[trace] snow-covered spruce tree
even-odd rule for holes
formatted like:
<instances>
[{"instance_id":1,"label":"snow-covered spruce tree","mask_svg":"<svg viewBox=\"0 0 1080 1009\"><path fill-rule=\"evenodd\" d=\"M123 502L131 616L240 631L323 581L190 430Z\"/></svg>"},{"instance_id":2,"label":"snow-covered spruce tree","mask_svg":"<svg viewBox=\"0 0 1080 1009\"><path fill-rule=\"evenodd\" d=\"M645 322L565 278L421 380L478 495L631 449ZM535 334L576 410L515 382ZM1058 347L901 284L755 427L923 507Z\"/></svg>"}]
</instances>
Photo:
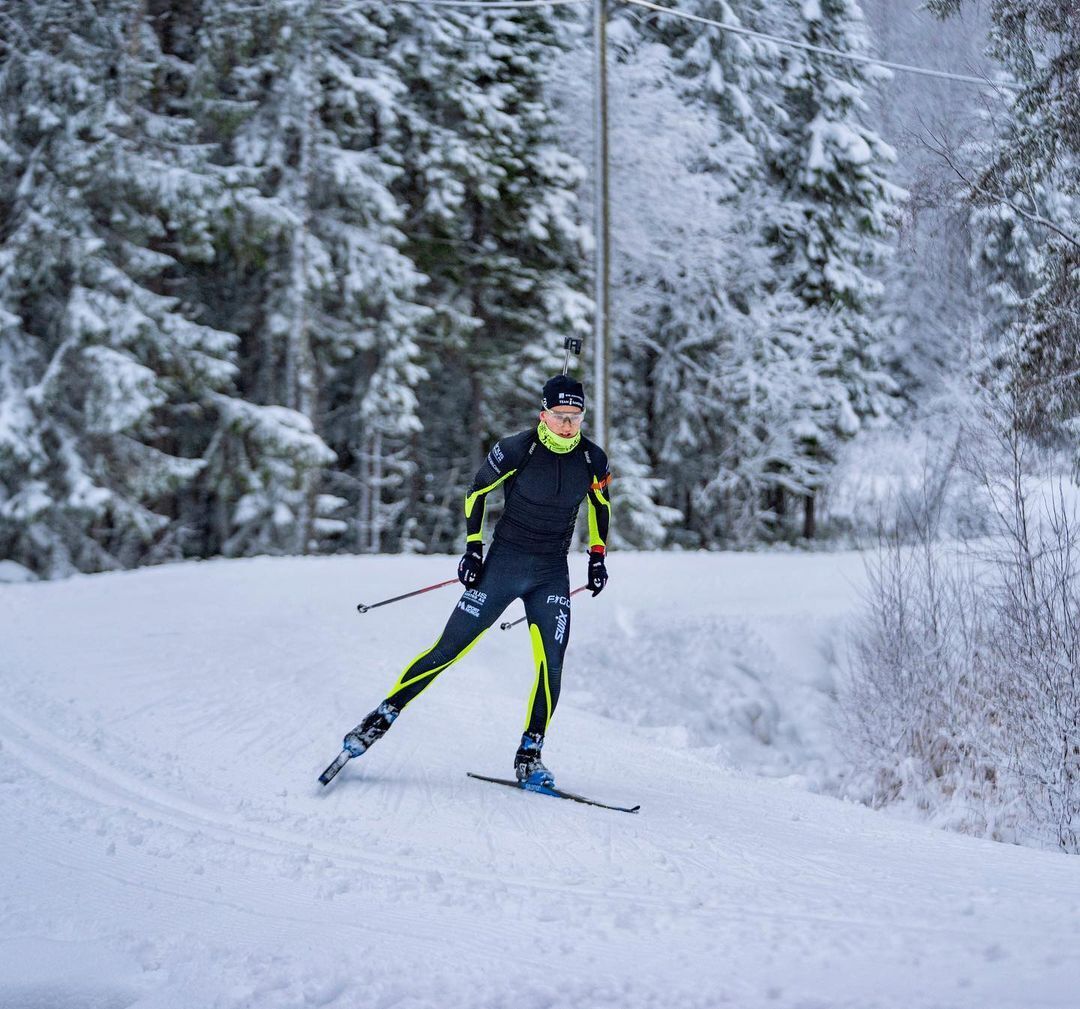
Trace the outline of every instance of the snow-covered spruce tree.
<instances>
[{"instance_id":1,"label":"snow-covered spruce tree","mask_svg":"<svg viewBox=\"0 0 1080 1009\"><path fill-rule=\"evenodd\" d=\"M825 483L828 459L819 451L820 419L843 396L810 348L829 317L794 290L787 252L789 237L778 238L778 226L805 204L805 194L773 167L792 154L785 146L806 141L792 125L782 51L770 44L659 17L640 29L628 21L618 21L610 32L619 54L614 87L625 90L614 114L618 286L615 312L621 357L633 362L617 398L629 423L642 414L650 461L684 518L668 528L673 540L689 544L746 543L792 533L784 514L785 502ZM786 34L803 21L803 5L708 2L694 11L732 25ZM687 104L698 113L689 127L684 111ZM827 86L830 78L812 79L807 87ZM852 227L851 219L840 217L834 227Z\"/></svg>"},{"instance_id":2,"label":"snow-covered spruce tree","mask_svg":"<svg viewBox=\"0 0 1080 1009\"><path fill-rule=\"evenodd\" d=\"M1042 254L1046 241L1041 228L1006 204L967 206L967 221L973 237L970 256L971 268L983 287L978 306L980 311L977 356L973 363L975 385L989 387L998 395L1013 399L1019 404L1025 398L1015 380L1025 373L1024 358L1026 352L1023 319L1032 296L1041 286L1045 262ZM992 156L992 142L966 144L958 155L965 160L981 163ZM1047 193L1038 194L1045 207ZM1028 200L1027 195L1018 195L1018 199Z\"/></svg>"},{"instance_id":3,"label":"snow-covered spruce tree","mask_svg":"<svg viewBox=\"0 0 1080 1009\"><path fill-rule=\"evenodd\" d=\"M716 413L725 406L712 369L729 303L722 275L729 260L724 251L733 221L724 199L731 191L726 179L695 170L695 162L718 141L713 121L707 114L689 121L674 82L676 61L665 44L635 30L631 21L620 19L612 23L610 35L617 57L611 76L612 307L611 328L615 366L611 399L613 428L629 447L637 442L648 472L662 484L664 507L673 510L659 531L664 539L695 546L700 542L692 494L710 465L710 446L717 433ZM633 516L643 546L657 539L644 515ZM689 472L685 462L693 456L697 460Z\"/></svg>"},{"instance_id":4,"label":"snow-covered spruce tree","mask_svg":"<svg viewBox=\"0 0 1080 1009\"><path fill-rule=\"evenodd\" d=\"M712 144L698 151L697 169L723 177L731 189L745 190L762 177L761 153L776 151L782 142L778 131L786 118L777 71L784 50L771 41L713 29L680 19L660 17L651 20L646 37L663 43L670 52L673 87L684 100L709 112L717 136ZM765 32L781 32L794 20L795 0L771 4L756 0L699 0L694 6L694 14L725 24Z\"/></svg>"},{"instance_id":5,"label":"snow-covered spruce tree","mask_svg":"<svg viewBox=\"0 0 1080 1009\"><path fill-rule=\"evenodd\" d=\"M895 250L880 278L885 286L881 309L894 323L882 349L882 356L905 401L900 424L951 428L959 373L968 363L980 307L981 284L976 283L970 261L972 232L966 209L955 200L955 178L948 166L928 149L929 136L976 137L983 134L977 94L972 89L947 80L900 72L866 95L873 121L898 151L892 179L909 191L894 235ZM889 0L859 0L877 49L893 60L948 70L960 67L977 75L986 73L984 18L972 8L970 18L949 25L917 14L914 6Z\"/></svg>"},{"instance_id":6,"label":"snow-covered spruce tree","mask_svg":"<svg viewBox=\"0 0 1080 1009\"><path fill-rule=\"evenodd\" d=\"M724 384L735 355L761 337L758 314L766 300L772 271L761 236L768 206L764 166L783 112L775 105L779 90L771 69L777 55L771 48L661 17L640 25L629 19L615 19L609 32L617 58L612 71L613 327L618 361L612 418L617 432L640 431L644 459L663 488L663 502L677 507L682 517L665 516L665 534L677 542L698 546L746 538L748 527L738 497L748 491L743 464L750 458L731 451L741 425L731 390ZM730 23L762 27L756 4L705 3L694 11Z\"/></svg>"},{"instance_id":7,"label":"snow-covered spruce tree","mask_svg":"<svg viewBox=\"0 0 1080 1009\"><path fill-rule=\"evenodd\" d=\"M895 386L878 359L885 320L877 317L881 285L871 274L889 252L882 239L889 231L902 190L890 183L885 174L896 155L866 123L865 90L873 85L874 73L864 65L813 52L796 50L786 54L783 75L787 123L769 165L784 194L768 233L783 286L796 295L814 317L804 334L809 347L797 356L811 363L815 389L810 411L800 408L788 419L795 456L776 461L772 507L782 521L788 498L802 498L804 536L814 535L816 497L822 487L839 442L854 435L865 420L885 417ZM840 51L863 52L868 48L861 13L855 0L805 0L801 5L801 37L811 44Z\"/></svg>"},{"instance_id":8,"label":"snow-covered spruce tree","mask_svg":"<svg viewBox=\"0 0 1080 1009\"><path fill-rule=\"evenodd\" d=\"M728 434L714 475L710 474L715 486L704 485L698 493L715 497L716 535L742 545L790 536L793 532L784 513L785 500L801 496L805 488L824 486L829 474L818 454L806 451L808 439L817 436L817 415L828 405L813 355L813 335L821 320L792 294L781 290L764 297L751 313L745 326L733 335L719 364L718 378L726 401Z\"/></svg>"},{"instance_id":9,"label":"snow-covered spruce tree","mask_svg":"<svg viewBox=\"0 0 1080 1009\"><path fill-rule=\"evenodd\" d=\"M1073 426L1080 411L1080 269L1080 17L1073 0L994 0L990 7L991 41L988 53L1004 67L1010 80L1022 86L1014 95L1000 94L994 139L972 159L975 163L966 178L969 198L982 211L976 219L984 237L981 258L990 270L1004 315L995 319L1006 324L990 334L1005 381L1017 396L1027 432L1052 437ZM961 10L964 0L930 0L929 8L943 17Z\"/></svg>"},{"instance_id":10,"label":"snow-covered spruce tree","mask_svg":"<svg viewBox=\"0 0 1080 1009\"><path fill-rule=\"evenodd\" d=\"M184 548L181 528L172 522L175 496L200 475L199 447L209 436L199 425L199 405L229 384L233 337L197 322L183 282L184 265L212 259L213 221L225 202L223 179L207 167L191 123L172 105L174 78L146 3L118 0L104 7L74 0L47 0L32 4L8 5L3 12L3 57L0 67L0 213L3 223L0 269L0 552L47 576L133 565L178 556Z\"/></svg>"},{"instance_id":11,"label":"snow-covered spruce tree","mask_svg":"<svg viewBox=\"0 0 1080 1009\"><path fill-rule=\"evenodd\" d=\"M401 176L402 110L408 91L386 59L392 16L385 4L356 3L327 10L318 27L328 54L322 73L324 94L322 118L339 147L329 166L339 192L319 212L339 281L334 305L346 323L347 339L337 341L337 360L327 383L321 425L340 462L332 477L349 503L350 524L344 545L374 552L409 547L407 509L414 499L410 488L417 469L411 450L413 438L421 429L417 391L430 374L421 364L420 337L433 314L418 301L426 280L405 253L405 207L391 190Z\"/></svg>"},{"instance_id":12,"label":"snow-covered spruce tree","mask_svg":"<svg viewBox=\"0 0 1080 1009\"><path fill-rule=\"evenodd\" d=\"M410 470L402 450L416 423L414 388L425 375L416 365L415 330L425 313L413 296L422 279L401 251L400 212L388 188L398 171L391 146L402 86L378 59L385 32L366 3L266 2L208 4L202 31L196 90L201 122L218 143L220 160L245 172L251 184L233 219L224 251L230 274L216 278L221 287L215 306L223 322L240 335L242 368L235 399L217 401L228 422L210 461L222 507L212 546L228 554L273 550L303 552L317 546L320 535L343 533L348 547L381 550L394 515L388 512L387 487L401 484ZM339 464L327 493L325 468Z\"/></svg>"},{"instance_id":13,"label":"snow-covered spruce tree","mask_svg":"<svg viewBox=\"0 0 1080 1009\"><path fill-rule=\"evenodd\" d=\"M494 13L394 5L387 63L408 87L409 97L402 105L400 157L404 172L392 188L408 209L405 251L430 281L420 294L435 315L422 343L423 363L437 380L419 390L425 432L414 440L413 453L417 461L415 546L437 551L460 548L460 499L489 441L509 427L534 423L542 381L560 368L564 335L589 335L590 301L583 295L588 231L580 222L575 188L583 177L584 167L559 147L543 86L549 66L560 50L554 20L562 14L541 9Z\"/></svg>"},{"instance_id":14,"label":"snow-covered spruce tree","mask_svg":"<svg viewBox=\"0 0 1080 1009\"><path fill-rule=\"evenodd\" d=\"M675 163L671 145L655 139L649 128L659 130L668 141L682 109L670 84L669 67L663 62L663 47L655 44L647 56L638 44L636 28L617 17L609 24L609 42L619 59L611 61L610 121L613 249L610 333L613 344L611 356L608 451L617 471L616 513L611 542L645 548L661 547L681 521L680 512L663 503L668 496L663 480L653 474L655 461L651 452L655 419L648 416L645 380L649 349L644 340L646 320L653 314L651 279L671 261L670 249L660 250L666 241L665 225L679 225L665 216L669 195L683 192L670 174ZM587 22L568 22L563 28L566 44L547 76L546 89L560 137L584 164L593 156L593 109L591 33ZM591 394L591 333L585 344L586 388ZM591 212L591 178L581 186L582 205ZM640 287L627 287L625 277L641 280ZM694 213L702 212L701 203L690 200ZM650 268L644 265L655 256Z\"/></svg>"}]
</instances>

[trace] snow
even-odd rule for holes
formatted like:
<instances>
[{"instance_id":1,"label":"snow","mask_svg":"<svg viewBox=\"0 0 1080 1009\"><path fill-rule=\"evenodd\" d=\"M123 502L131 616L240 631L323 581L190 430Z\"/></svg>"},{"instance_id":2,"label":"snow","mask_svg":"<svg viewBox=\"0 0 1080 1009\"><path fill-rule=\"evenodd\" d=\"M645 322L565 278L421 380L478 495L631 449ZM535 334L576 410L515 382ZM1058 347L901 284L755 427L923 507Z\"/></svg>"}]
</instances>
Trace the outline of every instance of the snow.
<instances>
[{"instance_id":1,"label":"snow","mask_svg":"<svg viewBox=\"0 0 1080 1009\"><path fill-rule=\"evenodd\" d=\"M843 123L832 122L819 115L807 126L811 136L807 167L809 171L816 172L830 171L834 167L832 159L842 157L855 166L863 166L869 164L874 156L865 138ZM885 154L889 149L887 145L879 145L880 153Z\"/></svg>"},{"instance_id":2,"label":"snow","mask_svg":"<svg viewBox=\"0 0 1080 1009\"><path fill-rule=\"evenodd\" d=\"M104 346L96 345L82 348L81 352L93 376L93 383L88 391L86 411L88 428L96 434L115 434L133 428L153 410L166 401L166 393L158 387L156 373L126 354Z\"/></svg>"},{"instance_id":3,"label":"snow","mask_svg":"<svg viewBox=\"0 0 1080 1009\"><path fill-rule=\"evenodd\" d=\"M32 571L12 560L0 560L0 583L6 583L29 582L37 580Z\"/></svg>"},{"instance_id":4,"label":"snow","mask_svg":"<svg viewBox=\"0 0 1080 1009\"><path fill-rule=\"evenodd\" d=\"M561 703L544 753L562 785L610 801L643 804L637 817L512 792L465 778L465 770L507 774L532 680L527 633L494 630L399 718L390 735L323 790L314 782L349 728L381 698L406 661L433 641L456 597L452 587L359 616L354 607L449 577L453 558L400 556L216 561L0 587L0 1006L24 1009L301 1009L312 1006L735 1009L1074 1009L1080 965L1080 878L1068 857L949 834L796 787L834 766L828 719L837 658L863 573L859 554L615 554L605 594L577 597ZM584 560L571 559L575 586L584 580Z\"/></svg>"}]
</instances>

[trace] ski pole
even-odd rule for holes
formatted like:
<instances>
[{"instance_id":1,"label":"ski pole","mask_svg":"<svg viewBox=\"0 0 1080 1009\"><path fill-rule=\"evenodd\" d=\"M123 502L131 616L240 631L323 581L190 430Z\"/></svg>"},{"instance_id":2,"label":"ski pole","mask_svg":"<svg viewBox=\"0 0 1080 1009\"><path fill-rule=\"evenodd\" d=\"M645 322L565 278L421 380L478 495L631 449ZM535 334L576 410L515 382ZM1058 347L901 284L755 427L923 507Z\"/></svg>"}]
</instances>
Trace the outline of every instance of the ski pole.
<instances>
[{"instance_id":1,"label":"ski pole","mask_svg":"<svg viewBox=\"0 0 1080 1009\"><path fill-rule=\"evenodd\" d=\"M448 585L457 583L459 579L455 578L416 590L371 604L365 604L361 603L357 604L357 610L361 613L365 613L370 610L440 588Z\"/></svg>"},{"instance_id":2,"label":"ski pole","mask_svg":"<svg viewBox=\"0 0 1080 1009\"><path fill-rule=\"evenodd\" d=\"M505 621L500 624L500 630L507 630L519 624L527 619L527 616L523 616L512 622ZM576 595L590 587L586 584L581 586L570 593L570 596Z\"/></svg>"}]
</instances>

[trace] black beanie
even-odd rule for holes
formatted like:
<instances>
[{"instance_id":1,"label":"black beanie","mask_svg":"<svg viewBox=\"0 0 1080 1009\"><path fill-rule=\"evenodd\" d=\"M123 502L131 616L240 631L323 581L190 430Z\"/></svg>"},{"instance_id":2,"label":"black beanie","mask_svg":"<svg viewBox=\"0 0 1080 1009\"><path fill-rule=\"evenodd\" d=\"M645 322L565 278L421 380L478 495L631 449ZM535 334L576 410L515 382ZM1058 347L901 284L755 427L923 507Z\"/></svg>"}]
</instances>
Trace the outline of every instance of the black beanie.
<instances>
[{"instance_id":1,"label":"black beanie","mask_svg":"<svg viewBox=\"0 0 1080 1009\"><path fill-rule=\"evenodd\" d=\"M585 400L583 387L581 383L567 375L558 375L548 380L545 384L543 391L542 405L545 409L550 410L558 406L573 406L580 410L585 410Z\"/></svg>"}]
</instances>

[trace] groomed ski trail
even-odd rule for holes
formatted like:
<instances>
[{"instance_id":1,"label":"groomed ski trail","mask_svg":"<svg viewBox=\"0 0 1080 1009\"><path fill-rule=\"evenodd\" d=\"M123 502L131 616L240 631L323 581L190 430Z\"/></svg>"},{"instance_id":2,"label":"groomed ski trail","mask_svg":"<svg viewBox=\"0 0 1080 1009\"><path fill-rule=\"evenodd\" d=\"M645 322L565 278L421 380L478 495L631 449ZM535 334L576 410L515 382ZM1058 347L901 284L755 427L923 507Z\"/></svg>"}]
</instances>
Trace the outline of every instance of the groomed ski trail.
<instances>
[{"instance_id":1,"label":"groomed ski trail","mask_svg":"<svg viewBox=\"0 0 1080 1009\"><path fill-rule=\"evenodd\" d=\"M608 622L657 615L654 589L666 579L718 586L696 602L703 612L739 612L758 629L799 620L810 650L817 624L851 606L850 589L826 597L842 558L619 557L618 581L597 602L576 607L564 698L546 757L566 788L643 805L633 817L478 785L463 773L475 766L508 772L530 682L528 642L512 633L493 634L409 709L389 735L323 789L314 781L328 754L412 654L431 643L453 601L452 592L375 617L349 611L372 587L385 594L438 578L447 562L433 557L219 562L0 589L0 955L0 1006L135 1009L351 1007L735 1007L739 1009L1075 1009L1080 962L1080 877L1074 859L951 835L729 769L668 733L597 715L588 695L596 666L589 652ZM624 690L631 696L679 669L625 669Z\"/></svg>"}]
</instances>

